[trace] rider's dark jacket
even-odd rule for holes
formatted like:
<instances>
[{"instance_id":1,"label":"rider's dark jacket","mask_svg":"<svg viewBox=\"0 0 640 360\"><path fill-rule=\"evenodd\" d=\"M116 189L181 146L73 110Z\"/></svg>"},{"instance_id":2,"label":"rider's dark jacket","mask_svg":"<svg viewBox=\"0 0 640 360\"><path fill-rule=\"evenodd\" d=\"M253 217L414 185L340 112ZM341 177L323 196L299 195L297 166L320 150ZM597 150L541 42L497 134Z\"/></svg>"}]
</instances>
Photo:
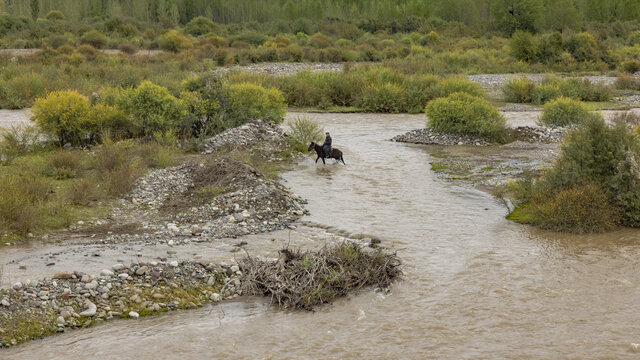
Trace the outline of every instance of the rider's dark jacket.
<instances>
[{"instance_id":1,"label":"rider's dark jacket","mask_svg":"<svg viewBox=\"0 0 640 360\"><path fill-rule=\"evenodd\" d=\"M328 156L331 150L332 140L332 138L328 135L327 135L324 143L322 146L325 156Z\"/></svg>"}]
</instances>

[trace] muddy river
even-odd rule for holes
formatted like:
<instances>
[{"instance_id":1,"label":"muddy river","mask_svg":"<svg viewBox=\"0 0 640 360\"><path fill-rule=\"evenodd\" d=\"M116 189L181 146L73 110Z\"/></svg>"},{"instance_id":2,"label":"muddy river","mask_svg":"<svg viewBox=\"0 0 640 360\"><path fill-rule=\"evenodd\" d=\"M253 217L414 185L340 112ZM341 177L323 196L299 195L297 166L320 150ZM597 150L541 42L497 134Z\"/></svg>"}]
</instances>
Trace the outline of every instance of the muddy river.
<instances>
[{"instance_id":1,"label":"muddy river","mask_svg":"<svg viewBox=\"0 0 640 360\"><path fill-rule=\"evenodd\" d=\"M634 358L633 343L640 343L640 231L622 230L604 235L572 236L539 231L504 220L506 208L492 196L468 186L445 181L429 170L434 148L389 142L390 137L424 125L422 115L310 114L333 135L334 145L343 150L347 165L317 165L309 158L284 175L285 185L309 200L307 220L357 233L362 232L381 237L386 245L394 247L405 262L405 280L394 285L386 296L370 290L313 312L284 312L270 307L265 300L252 298L134 321L120 321L39 340L0 352L1 359L71 359L93 357L105 359L134 358L141 359L206 358L256 359L433 358L463 359L530 358Z\"/></svg>"}]
</instances>

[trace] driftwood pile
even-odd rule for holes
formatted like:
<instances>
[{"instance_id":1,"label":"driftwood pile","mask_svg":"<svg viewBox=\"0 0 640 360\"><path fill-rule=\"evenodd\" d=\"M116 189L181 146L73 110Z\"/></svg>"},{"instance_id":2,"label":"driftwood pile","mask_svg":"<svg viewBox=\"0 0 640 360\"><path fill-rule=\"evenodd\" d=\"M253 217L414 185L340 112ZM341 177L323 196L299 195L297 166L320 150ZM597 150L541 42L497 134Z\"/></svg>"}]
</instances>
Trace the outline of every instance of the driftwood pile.
<instances>
[{"instance_id":1,"label":"driftwood pile","mask_svg":"<svg viewBox=\"0 0 640 360\"><path fill-rule=\"evenodd\" d=\"M330 302L351 292L369 286L385 288L403 273L400 268L401 263L396 254L387 253L380 249L368 249L354 243L346 242L342 244L323 248L315 252L306 252L288 249L281 250L278 261L267 261L249 256L238 262L243 275L243 292L248 295L258 295L271 296L282 308L311 310L316 306Z\"/></svg>"}]
</instances>

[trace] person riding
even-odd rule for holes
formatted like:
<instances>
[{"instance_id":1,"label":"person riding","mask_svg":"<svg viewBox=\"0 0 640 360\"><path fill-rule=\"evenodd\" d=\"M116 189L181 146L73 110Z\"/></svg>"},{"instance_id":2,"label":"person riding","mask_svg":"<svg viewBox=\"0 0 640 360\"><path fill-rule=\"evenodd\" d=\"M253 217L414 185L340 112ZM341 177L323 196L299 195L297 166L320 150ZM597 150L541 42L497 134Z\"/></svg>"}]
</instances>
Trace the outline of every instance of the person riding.
<instances>
[{"instance_id":1,"label":"person riding","mask_svg":"<svg viewBox=\"0 0 640 360\"><path fill-rule=\"evenodd\" d=\"M329 155L331 152L332 139L329 132L325 132L326 136L324 144L322 146L325 156L325 157L329 157Z\"/></svg>"}]
</instances>

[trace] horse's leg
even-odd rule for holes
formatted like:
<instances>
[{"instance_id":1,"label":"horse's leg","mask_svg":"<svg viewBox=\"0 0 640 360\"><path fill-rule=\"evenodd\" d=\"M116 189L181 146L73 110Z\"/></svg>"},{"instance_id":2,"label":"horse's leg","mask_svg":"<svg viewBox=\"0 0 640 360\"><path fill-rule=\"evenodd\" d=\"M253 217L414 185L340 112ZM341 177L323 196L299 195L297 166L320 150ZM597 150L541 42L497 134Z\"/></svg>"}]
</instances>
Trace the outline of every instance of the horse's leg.
<instances>
[{"instance_id":1,"label":"horse's leg","mask_svg":"<svg viewBox=\"0 0 640 360\"><path fill-rule=\"evenodd\" d=\"M340 159L343 163L345 166L346 164L343 159L343 157L341 154Z\"/></svg>"},{"instance_id":2,"label":"horse's leg","mask_svg":"<svg viewBox=\"0 0 640 360\"><path fill-rule=\"evenodd\" d=\"M326 164L325 159L326 158L322 157L322 161L325 166Z\"/></svg>"},{"instance_id":3,"label":"horse's leg","mask_svg":"<svg viewBox=\"0 0 640 360\"><path fill-rule=\"evenodd\" d=\"M321 156L318 156L315 161L316 164L317 162L320 157Z\"/></svg>"}]
</instances>

